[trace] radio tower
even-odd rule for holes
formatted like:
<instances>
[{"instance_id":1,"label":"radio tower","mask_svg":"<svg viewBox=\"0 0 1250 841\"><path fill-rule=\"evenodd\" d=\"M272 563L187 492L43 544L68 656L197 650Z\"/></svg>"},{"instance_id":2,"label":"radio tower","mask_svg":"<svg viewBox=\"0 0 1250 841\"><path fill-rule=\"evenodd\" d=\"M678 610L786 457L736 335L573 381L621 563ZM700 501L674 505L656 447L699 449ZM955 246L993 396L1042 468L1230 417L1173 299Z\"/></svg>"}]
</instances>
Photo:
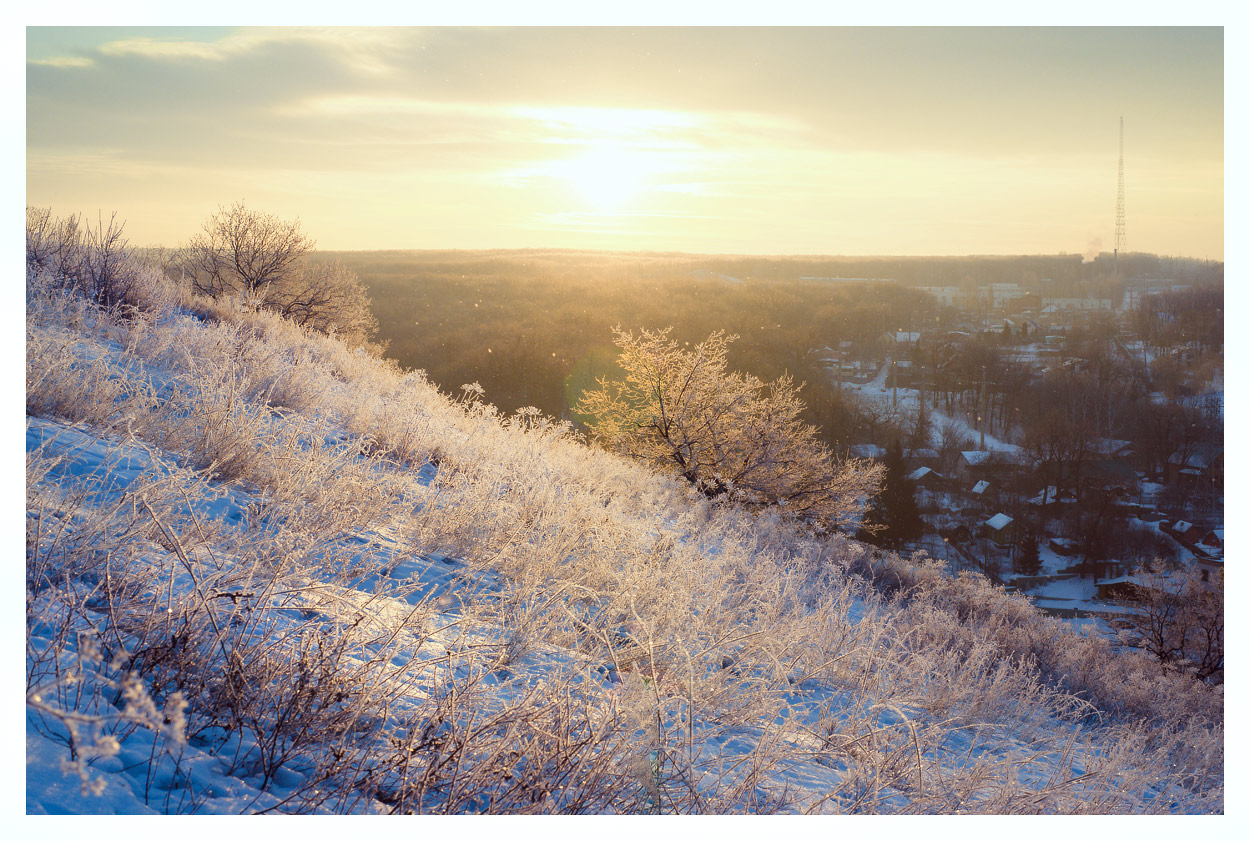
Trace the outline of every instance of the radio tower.
<instances>
[{"instance_id":1,"label":"radio tower","mask_svg":"<svg viewBox=\"0 0 1250 841\"><path fill-rule=\"evenodd\" d=\"M1118 252L1124 248L1125 242L1125 211L1124 178L1123 139L1123 117L1120 116L1120 138L1117 195L1114 245L1115 249L1114 256L1114 269L1116 277L1119 277L1118 266Z\"/></svg>"}]
</instances>

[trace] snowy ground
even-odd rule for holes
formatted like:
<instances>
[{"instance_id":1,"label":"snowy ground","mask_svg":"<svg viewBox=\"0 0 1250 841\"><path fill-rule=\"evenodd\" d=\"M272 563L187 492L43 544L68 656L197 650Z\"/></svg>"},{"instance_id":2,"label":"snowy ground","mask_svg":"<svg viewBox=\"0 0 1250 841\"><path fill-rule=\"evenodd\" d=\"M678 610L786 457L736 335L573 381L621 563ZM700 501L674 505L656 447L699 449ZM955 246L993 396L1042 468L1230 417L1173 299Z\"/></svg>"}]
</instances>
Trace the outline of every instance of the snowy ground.
<instances>
[{"instance_id":1,"label":"snowy ground","mask_svg":"<svg viewBox=\"0 0 1250 841\"><path fill-rule=\"evenodd\" d=\"M337 368L321 380L322 393L347 390L339 408L312 416L244 400L230 379L220 411L209 388L145 439L117 421L110 432L46 415L27 416L27 600L26 809L29 814L249 813L254 812L387 813L407 786L402 811L848 811L855 812L1210 811L1222 808L1222 758L1193 760L1126 714L1099 710L999 648L990 631L970 629L937 603L886 602L837 564L864 551L858 544L779 543L764 516L729 520L698 500L648 513L641 499L656 483L628 485L633 469L463 408L389 408L417 386L395 378L376 394L348 391ZM124 342L74 339L31 346L75 353L104 394L114 380L141 376L162 409L186 383L175 363L191 347L225 348L201 369L232 374L258 339L199 337L197 324L183 317L163 340L171 350L140 365ZM439 429L439 448L418 472L374 455L345 424L346 409L373 405L393 428ZM204 438L242 460L263 449L268 462L230 479L196 467L179 442ZM1170 757L1205 768L1200 779L1158 773ZM224 449L236 415L264 434ZM737 610L737 625L704 616L713 600L740 586L717 610ZM188 706L166 684L174 674L197 700ZM587 790L608 799L577 807ZM880 382L862 391L889 400ZM506 472L505 459L529 472ZM466 792L467 776L485 786ZM347 476L347 493L330 493ZM455 532L439 531L455 515Z\"/></svg>"}]
</instances>

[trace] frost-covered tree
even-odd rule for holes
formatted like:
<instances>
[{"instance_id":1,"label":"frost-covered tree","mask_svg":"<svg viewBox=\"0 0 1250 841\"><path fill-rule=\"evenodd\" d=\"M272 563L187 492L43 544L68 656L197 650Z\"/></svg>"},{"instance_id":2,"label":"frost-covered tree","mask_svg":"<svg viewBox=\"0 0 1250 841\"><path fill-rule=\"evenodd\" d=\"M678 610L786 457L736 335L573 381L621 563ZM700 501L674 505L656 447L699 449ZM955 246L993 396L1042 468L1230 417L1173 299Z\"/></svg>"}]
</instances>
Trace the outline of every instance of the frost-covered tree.
<instances>
[{"instance_id":1,"label":"frost-covered tree","mask_svg":"<svg viewBox=\"0 0 1250 841\"><path fill-rule=\"evenodd\" d=\"M797 516L843 523L858 516L866 499L876 490L881 470L861 462L836 460L818 438L816 428L799 419L805 407L789 375L768 384L749 374L727 370L727 346L736 338L718 331L688 351L669 338L669 330L628 332L614 330L624 380L600 379L595 389L584 392L575 411L592 419L588 423L598 439L611 449L681 476L708 498L726 497L752 504L777 505Z\"/></svg>"},{"instance_id":2,"label":"frost-covered tree","mask_svg":"<svg viewBox=\"0 0 1250 841\"><path fill-rule=\"evenodd\" d=\"M365 288L353 272L338 264L313 263L308 258L316 244L301 232L299 220L291 221L250 209L241 202L220 210L205 222L202 231L182 248L182 264L194 290L210 297L240 296L254 307L274 310L299 324L327 333L335 333L353 345L365 343L378 326L371 312Z\"/></svg>"},{"instance_id":3,"label":"frost-covered tree","mask_svg":"<svg viewBox=\"0 0 1250 841\"><path fill-rule=\"evenodd\" d=\"M221 208L204 223L203 228L183 249L185 265L194 289L212 297L243 293L266 301L271 287L283 284L298 271L300 260L315 248L315 242L302 234L299 221L287 221L266 213L249 209L241 201L228 208Z\"/></svg>"}]
</instances>

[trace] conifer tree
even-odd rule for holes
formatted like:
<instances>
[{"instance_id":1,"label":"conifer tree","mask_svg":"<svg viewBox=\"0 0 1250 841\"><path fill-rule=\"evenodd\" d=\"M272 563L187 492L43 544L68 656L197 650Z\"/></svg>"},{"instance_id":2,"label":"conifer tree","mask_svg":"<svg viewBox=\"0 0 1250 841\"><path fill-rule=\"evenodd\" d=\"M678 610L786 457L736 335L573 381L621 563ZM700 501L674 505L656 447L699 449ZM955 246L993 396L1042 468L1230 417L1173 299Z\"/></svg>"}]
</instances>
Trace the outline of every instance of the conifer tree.
<instances>
[{"instance_id":1,"label":"conifer tree","mask_svg":"<svg viewBox=\"0 0 1250 841\"><path fill-rule=\"evenodd\" d=\"M1026 530L1019 546L1019 550L1015 563L1015 570L1018 574L1030 576L1038 575L1041 571L1040 554L1038 537L1035 529L1030 526Z\"/></svg>"},{"instance_id":2,"label":"conifer tree","mask_svg":"<svg viewBox=\"0 0 1250 841\"><path fill-rule=\"evenodd\" d=\"M889 549L897 549L907 542L917 539L923 534L924 524L916 504L914 483L907 478L901 443L897 438L887 451L884 464L885 476L879 492L874 498L865 516L860 538Z\"/></svg>"}]
</instances>

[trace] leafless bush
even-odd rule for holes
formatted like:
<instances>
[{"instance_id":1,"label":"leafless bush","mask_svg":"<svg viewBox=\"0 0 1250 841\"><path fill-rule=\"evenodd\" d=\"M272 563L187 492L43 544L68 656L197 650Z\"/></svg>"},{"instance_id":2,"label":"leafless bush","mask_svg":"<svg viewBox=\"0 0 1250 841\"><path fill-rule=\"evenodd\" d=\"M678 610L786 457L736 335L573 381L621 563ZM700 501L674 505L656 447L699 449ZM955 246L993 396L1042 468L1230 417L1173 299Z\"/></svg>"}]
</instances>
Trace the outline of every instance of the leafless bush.
<instances>
[{"instance_id":1,"label":"leafless bush","mask_svg":"<svg viewBox=\"0 0 1250 841\"><path fill-rule=\"evenodd\" d=\"M76 281L83 268L83 234L81 217L74 215L63 218L54 217L50 208L26 207L26 255L28 268L37 268L71 281Z\"/></svg>"},{"instance_id":2,"label":"leafless bush","mask_svg":"<svg viewBox=\"0 0 1250 841\"><path fill-rule=\"evenodd\" d=\"M212 299L235 297L244 301L249 308L271 309L299 325L337 336L354 348L365 344L377 328L365 290L354 273L337 264L310 263L307 258L316 244L301 233L299 221L286 221L269 214L248 209L241 201L228 208L222 207L204 223L203 231L182 248L182 264L195 291Z\"/></svg>"}]
</instances>

